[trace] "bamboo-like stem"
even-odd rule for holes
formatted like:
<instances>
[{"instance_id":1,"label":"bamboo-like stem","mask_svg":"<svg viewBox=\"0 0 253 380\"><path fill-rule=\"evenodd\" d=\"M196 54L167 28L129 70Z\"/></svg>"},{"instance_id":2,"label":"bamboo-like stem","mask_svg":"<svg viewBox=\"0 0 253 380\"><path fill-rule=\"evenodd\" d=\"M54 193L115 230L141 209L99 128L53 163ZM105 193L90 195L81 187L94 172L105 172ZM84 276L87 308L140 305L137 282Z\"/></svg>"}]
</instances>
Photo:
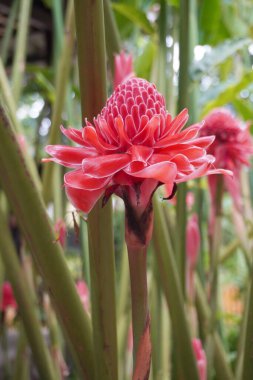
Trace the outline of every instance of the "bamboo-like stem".
<instances>
[{"instance_id":1,"label":"bamboo-like stem","mask_svg":"<svg viewBox=\"0 0 253 380\"><path fill-rule=\"evenodd\" d=\"M133 340L133 363L135 368L136 359L136 355L139 347L140 340L144 332L147 321L149 317L148 304L147 279L146 257L147 255L147 247L139 248L135 249L131 247L128 247L128 253L130 274L131 290L132 314Z\"/></svg>"},{"instance_id":2,"label":"bamboo-like stem","mask_svg":"<svg viewBox=\"0 0 253 380\"><path fill-rule=\"evenodd\" d=\"M115 54L120 52L120 37L112 9L110 0L105 0L103 1L104 7L105 29L105 33L106 47L110 70L113 76L114 72L114 56Z\"/></svg>"},{"instance_id":3,"label":"bamboo-like stem","mask_svg":"<svg viewBox=\"0 0 253 380\"><path fill-rule=\"evenodd\" d=\"M243 349L240 351L244 353L243 354L243 361L242 366L241 379L245 380L249 380L253 378L253 365L252 361L253 349L252 339L253 323L253 273L251 268L250 277L250 285L249 294L247 298L247 309L246 307L247 312L246 316L245 321L242 326L242 334L245 334Z\"/></svg>"},{"instance_id":4,"label":"bamboo-like stem","mask_svg":"<svg viewBox=\"0 0 253 380\"><path fill-rule=\"evenodd\" d=\"M29 378L29 369L28 350L27 339L24 327L21 324L19 327L19 332L17 348L16 356L14 373L12 379L13 380L28 380Z\"/></svg>"},{"instance_id":5,"label":"bamboo-like stem","mask_svg":"<svg viewBox=\"0 0 253 380\"><path fill-rule=\"evenodd\" d=\"M9 45L13 31L15 20L17 16L19 2L18 0L14 0L12 4L10 12L8 18L7 24L5 28L4 34L1 45L0 53L1 59L2 57L3 64L5 64L7 59Z\"/></svg>"},{"instance_id":6,"label":"bamboo-like stem","mask_svg":"<svg viewBox=\"0 0 253 380\"><path fill-rule=\"evenodd\" d=\"M19 265L18 258L4 217L0 209L1 238L0 241L0 250L5 267L9 278L12 284L15 296L19 305L19 309L26 331L27 337L33 352L37 367L40 373L41 377L50 380L55 380L55 374L52 363L48 354L47 348L40 331L40 325L36 315L35 308L33 302L33 296L30 290L29 285L26 280Z\"/></svg>"},{"instance_id":7,"label":"bamboo-like stem","mask_svg":"<svg viewBox=\"0 0 253 380\"><path fill-rule=\"evenodd\" d=\"M189 21L190 11L190 0L180 0L180 21L179 48L179 57L180 65L179 69L178 100L178 113L184 108L188 106L189 102L188 89L189 77L188 73L189 67L190 29ZM176 211L177 223L177 237L176 241L177 253L177 257L180 280L182 284L183 293L185 293L185 248L186 242L185 238L186 234L186 226L187 218L186 199L187 187L186 183L183 183L178 186Z\"/></svg>"},{"instance_id":8,"label":"bamboo-like stem","mask_svg":"<svg viewBox=\"0 0 253 380\"><path fill-rule=\"evenodd\" d=\"M214 351L214 366L217 378L221 380L233 380L234 378L232 371L227 361L226 354L225 352L219 336L216 332L213 331ZM195 279L196 299L196 305L199 317L206 328L206 335L209 331L209 323L211 316L211 311L208 303L203 289L200 280L196 275Z\"/></svg>"},{"instance_id":9,"label":"bamboo-like stem","mask_svg":"<svg viewBox=\"0 0 253 380\"><path fill-rule=\"evenodd\" d=\"M180 362L184 363L181 369L185 380L199 380L195 357L193 352L190 334L185 314L182 290L179 279L175 261L167 236L166 226L161 206L157 199L154 199L155 220L154 225L154 236L156 247L157 247L155 255L158 265L161 282L171 316L172 329L176 342L177 354L180 359Z\"/></svg>"},{"instance_id":10,"label":"bamboo-like stem","mask_svg":"<svg viewBox=\"0 0 253 380\"><path fill-rule=\"evenodd\" d=\"M209 321L209 333L207 344L208 364L208 370L211 375L213 368L213 362L214 348L213 335L216 327L217 319L218 295L218 268L220 251L221 241L221 219L223 187L223 179L221 176L218 177L215 204L215 214L214 231L211 237L210 242L210 297L209 299L211 311L211 317Z\"/></svg>"},{"instance_id":11,"label":"bamboo-like stem","mask_svg":"<svg viewBox=\"0 0 253 380\"><path fill-rule=\"evenodd\" d=\"M54 36L54 64L57 66L58 57L60 56L62 48L63 43L63 39L62 37L64 29L63 18L62 10L63 6L62 2L58 0L52 0L52 14L53 18Z\"/></svg>"},{"instance_id":12,"label":"bamboo-like stem","mask_svg":"<svg viewBox=\"0 0 253 380\"><path fill-rule=\"evenodd\" d=\"M2 185L10 204L15 212L19 225L23 233L29 247L33 255L38 268L51 294L58 316L61 320L64 327L70 343L74 349L82 372L83 379L88 380L93 380L94 367L93 356L93 350L91 336L91 327L89 317L84 311L68 268L63 256L60 245L55 243L55 237L53 232L44 206L35 186L23 155L4 111L0 107L0 133L1 139L0 162L0 178L4 178Z\"/></svg>"},{"instance_id":13,"label":"bamboo-like stem","mask_svg":"<svg viewBox=\"0 0 253 380\"><path fill-rule=\"evenodd\" d=\"M19 135L24 135L23 129L21 125L16 116L16 107L15 103L5 70L0 56L0 104L4 104L5 108L8 112L11 122L11 126L15 132ZM38 189L40 190L41 186L37 169L34 162L27 153L26 158L30 169L33 175L34 180Z\"/></svg>"},{"instance_id":14,"label":"bamboo-like stem","mask_svg":"<svg viewBox=\"0 0 253 380\"><path fill-rule=\"evenodd\" d=\"M51 145L59 143L60 137L60 131L59 127L61 122L62 113L65 101L68 81L71 67L71 62L73 50L74 42L74 9L73 0L69 0L67 9L66 13L65 32L63 46L61 54L57 71L56 80L56 93L55 102L53 108L52 117L52 121L48 143ZM44 168L42 177L43 189L43 197L46 203L49 202L52 195L52 188L53 176L55 168L53 164L49 163Z\"/></svg>"},{"instance_id":15,"label":"bamboo-like stem","mask_svg":"<svg viewBox=\"0 0 253 380\"><path fill-rule=\"evenodd\" d=\"M115 271L112 215L112 209L111 200L102 210L101 201L99 201L90 214L88 220L89 247L92 308L93 332L94 345L96 356L99 366L96 366L96 379L117 380L118 376L117 349L116 312L115 287ZM105 42L103 3L101 0L75 0L75 13L78 53L79 75L81 97L82 121L86 117L91 121L100 111L104 105L106 100L106 65Z\"/></svg>"},{"instance_id":16,"label":"bamboo-like stem","mask_svg":"<svg viewBox=\"0 0 253 380\"><path fill-rule=\"evenodd\" d=\"M13 95L16 105L19 99L22 86L22 82L25 68L26 48L27 40L29 25L30 14L31 12L32 0L21 0L20 5L20 15L18 25L18 31L16 43L15 48L15 54L13 62L12 75L12 87Z\"/></svg>"}]
</instances>

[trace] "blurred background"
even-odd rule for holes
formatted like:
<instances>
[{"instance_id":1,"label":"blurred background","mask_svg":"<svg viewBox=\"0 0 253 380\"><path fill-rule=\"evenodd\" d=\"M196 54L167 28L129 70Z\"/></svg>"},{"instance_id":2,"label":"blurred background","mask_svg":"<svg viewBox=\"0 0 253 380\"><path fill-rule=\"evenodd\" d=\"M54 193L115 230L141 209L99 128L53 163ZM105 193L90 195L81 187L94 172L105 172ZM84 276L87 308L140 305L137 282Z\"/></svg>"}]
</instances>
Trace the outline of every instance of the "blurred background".
<instances>
[{"instance_id":1,"label":"blurred background","mask_svg":"<svg viewBox=\"0 0 253 380\"><path fill-rule=\"evenodd\" d=\"M253 0L201 0L181 1L177 0L145 1L105 1L105 28L107 55L107 89L109 94L113 91L114 55L123 50L132 60L134 74L155 83L158 89L165 97L168 111L174 116L186 106L189 110L191 124L201 121L215 108L224 107L238 122L252 133L253 107L253 22ZM81 115L77 50L72 2L60 0L0 0L0 101L6 107L17 132L16 136L22 151L36 163L33 167L42 181L42 192L54 230L55 240L62 245L66 261L85 309L90 313L89 295L90 281L86 215L79 214L67 201L63 187L63 176L66 168L45 169L47 164L41 161L46 155L44 148L49 143L68 143L60 134L59 126L79 128L84 125ZM252 253L252 226L253 176L252 167L241 165L240 170L240 185L239 196L242 207L238 208L231 188L224 190L220 223L222 233L219 242L218 256L214 267L210 255L214 233L210 217L212 202L207 179L189 181L185 195L186 202L180 218L176 199L163 201L162 206L171 247L177 252L176 234L181 224L187 241L187 222L195 215L199 216L195 231L190 230L188 240L197 231L199 242L194 246L198 258L193 270L197 275L198 286L194 283L194 298L186 284L182 286L185 297L185 308L194 336L201 338L209 362L208 379L247 379L241 376L244 339L243 317L246 313L246 296L251 277ZM4 194L0 188L1 208L6 217L19 267L29 287L29 296L39 321L40 328L57 371L57 378L79 379L72 355L67 345L42 278L38 273L29 249L21 232L13 209L9 206ZM10 278L11 265L0 257L1 315L0 338L0 380L41 379L33 359ZM155 235L148 255L148 277L150 289L153 353L150 379L181 379L173 365L173 333L162 285L159 278L159 267L154 258L159 247ZM116 196L113 200L117 306L120 379L129 379L131 375L131 316L128 279L128 269L124 244L124 205ZM217 302L215 307L216 329L218 336L218 354L211 354L207 344L212 312L210 297L210 282L214 272L217 277ZM166 196L161 189L159 199ZM4 232L0 230L0 240Z\"/></svg>"}]
</instances>

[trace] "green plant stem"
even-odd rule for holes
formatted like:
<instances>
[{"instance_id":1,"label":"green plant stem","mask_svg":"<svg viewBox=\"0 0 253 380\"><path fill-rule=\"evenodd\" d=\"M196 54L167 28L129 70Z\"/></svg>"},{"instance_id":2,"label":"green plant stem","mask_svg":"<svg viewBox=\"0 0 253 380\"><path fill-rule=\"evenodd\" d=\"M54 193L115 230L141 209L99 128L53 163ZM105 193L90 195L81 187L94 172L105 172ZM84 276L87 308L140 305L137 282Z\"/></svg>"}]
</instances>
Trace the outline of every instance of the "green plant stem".
<instances>
[{"instance_id":1,"label":"green plant stem","mask_svg":"<svg viewBox=\"0 0 253 380\"><path fill-rule=\"evenodd\" d=\"M253 378L253 365L252 361L253 351L253 346L252 342L253 340L252 336L253 326L253 272L251 268L250 279L250 284L249 295L247 298L247 312L246 316L245 327L243 327L243 329L245 328L245 333L244 346L242 351L244 354L243 353L242 375L241 379L245 380L249 380Z\"/></svg>"},{"instance_id":2,"label":"green plant stem","mask_svg":"<svg viewBox=\"0 0 253 380\"><path fill-rule=\"evenodd\" d=\"M116 23L111 5L111 4L110 0L105 0L103 1L104 7L105 29L105 33L106 47L110 70L113 76L114 72L114 58L115 54L120 52L120 46L121 44L119 32Z\"/></svg>"},{"instance_id":3,"label":"green plant stem","mask_svg":"<svg viewBox=\"0 0 253 380\"><path fill-rule=\"evenodd\" d=\"M189 104L188 88L189 80L189 72L188 74L189 66L190 32L190 0L180 0L179 20L180 24L179 43L179 57L180 65L179 69L178 100L177 108L179 112ZM177 236L176 243L177 258L180 280L182 284L183 293L185 293L185 250L186 242L185 238L186 234L186 226L187 218L186 199L187 187L186 183L183 183L178 186L176 211L177 225Z\"/></svg>"},{"instance_id":4,"label":"green plant stem","mask_svg":"<svg viewBox=\"0 0 253 380\"><path fill-rule=\"evenodd\" d=\"M61 320L72 347L75 351L82 373L83 379L88 380L93 380L94 367L90 320L88 316L84 311L79 297L59 244L55 243L55 236L53 231L45 208L39 195L30 173L24 157L7 118L2 108L0 108L0 134L1 138L0 161L0 178L5 178L1 185L8 199L12 208L15 212L17 220L36 263L39 270L52 297L58 316Z\"/></svg>"},{"instance_id":5,"label":"green plant stem","mask_svg":"<svg viewBox=\"0 0 253 380\"><path fill-rule=\"evenodd\" d=\"M17 38L15 48L15 53L13 62L12 75L12 86L13 96L17 105L19 99L22 86L22 82L25 69L26 48L27 40L29 25L29 20L31 12L32 0L21 0L20 3L19 17Z\"/></svg>"},{"instance_id":6,"label":"green plant stem","mask_svg":"<svg viewBox=\"0 0 253 380\"><path fill-rule=\"evenodd\" d=\"M4 217L0 209L1 238L0 241L0 251L8 276L12 284L15 296L19 305L19 309L26 331L27 337L31 346L38 370L39 370L41 377L50 380L55 380L55 375L51 361L45 343L41 334L39 321L38 321L35 310L35 306L33 302L33 296L30 290L29 284L28 284L20 267L18 259L13 242Z\"/></svg>"},{"instance_id":7,"label":"green plant stem","mask_svg":"<svg viewBox=\"0 0 253 380\"><path fill-rule=\"evenodd\" d=\"M54 63L57 69L57 65L58 57L60 56L62 48L63 43L63 39L62 37L64 29L63 18L63 13L62 8L63 10L63 5L61 1L57 0L52 0L52 9L53 23L54 35L53 33L54 39Z\"/></svg>"},{"instance_id":8,"label":"green plant stem","mask_svg":"<svg viewBox=\"0 0 253 380\"><path fill-rule=\"evenodd\" d=\"M23 129L21 125L16 116L16 107L15 103L5 70L0 56L0 105L3 104L8 114L11 121L11 126L19 136L25 136ZM33 175L34 180L38 189L41 190L41 185L38 174L37 169L34 162L31 157L27 154L26 156L29 167Z\"/></svg>"},{"instance_id":9,"label":"green plant stem","mask_svg":"<svg viewBox=\"0 0 253 380\"><path fill-rule=\"evenodd\" d=\"M218 333L213 331L214 351L214 366L217 378L221 380L233 380L234 378L232 371L228 363L224 349L219 337ZM211 316L211 310L204 292L200 279L196 275L195 279L196 299L196 305L198 313L199 319L200 317L202 323L205 327L205 335L209 334L209 323Z\"/></svg>"},{"instance_id":10,"label":"green plant stem","mask_svg":"<svg viewBox=\"0 0 253 380\"><path fill-rule=\"evenodd\" d=\"M99 364L96 368L96 379L117 380L118 376L117 349L116 312L115 287L115 271L112 215L112 205L110 200L103 209L101 199L89 214L88 225L91 287L93 331L94 346L97 360ZM78 53L79 77L81 98L82 120L86 117L91 121L100 112L106 101L106 61L103 4L102 0L75 0L75 15Z\"/></svg>"},{"instance_id":11,"label":"green plant stem","mask_svg":"<svg viewBox=\"0 0 253 380\"><path fill-rule=\"evenodd\" d=\"M67 86L69 78L71 67L71 62L74 44L74 7L73 0L69 0L67 9L66 13L65 32L63 46L61 53L57 71L56 80L56 93L55 102L53 106L52 117L52 122L49 137L48 144L52 145L56 144L60 142L60 129L59 127L61 123L62 113L66 97ZM46 203L48 203L52 197L52 187L53 179L55 168L54 164L48 163L44 168L42 176L43 191L43 197Z\"/></svg>"},{"instance_id":12,"label":"green plant stem","mask_svg":"<svg viewBox=\"0 0 253 380\"><path fill-rule=\"evenodd\" d=\"M8 18L7 24L5 28L4 34L1 45L1 50L0 48L1 53L0 55L4 64L5 64L7 59L10 42L13 31L15 20L17 16L19 2L18 0L14 0L12 3L10 12Z\"/></svg>"},{"instance_id":13,"label":"green plant stem","mask_svg":"<svg viewBox=\"0 0 253 380\"><path fill-rule=\"evenodd\" d=\"M134 249L128 246L128 253L130 274L131 288L132 315L133 339L133 358L134 366L135 368L136 356L141 338L144 332L148 317L149 313L148 309L147 286L147 265L146 260L147 252L147 248L145 247L141 249Z\"/></svg>"},{"instance_id":14,"label":"green plant stem","mask_svg":"<svg viewBox=\"0 0 253 380\"><path fill-rule=\"evenodd\" d=\"M13 380L28 380L29 378L29 369L28 350L27 339L26 335L25 330L21 324L19 327L19 332L17 350L16 356L14 373L12 379Z\"/></svg>"},{"instance_id":15,"label":"green plant stem","mask_svg":"<svg viewBox=\"0 0 253 380\"><path fill-rule=\"evenodd\" d=\"M180 362L185 364L181 367L184 380L199 380L195 357L193 352L190 333L186 318L182 291L175 261L167 235L167 229L161 207L161 205L155 197L154 199L154 209L155 213L154 232L154 239L156 248L155 257L156 257L162 286L169 309L171 319L172 329L176 342L177 354L180 359Z\"/></svg>"}]
</instances>

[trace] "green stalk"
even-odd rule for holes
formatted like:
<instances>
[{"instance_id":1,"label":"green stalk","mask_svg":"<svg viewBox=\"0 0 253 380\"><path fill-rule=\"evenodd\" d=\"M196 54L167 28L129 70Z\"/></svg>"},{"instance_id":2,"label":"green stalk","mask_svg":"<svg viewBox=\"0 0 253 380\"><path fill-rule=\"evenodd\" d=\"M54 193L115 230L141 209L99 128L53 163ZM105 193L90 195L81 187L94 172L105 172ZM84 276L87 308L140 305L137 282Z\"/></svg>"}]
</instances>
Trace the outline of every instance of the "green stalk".
<instances>
[{"instance_id":1,"label":"green stalk","mask_svg":"<svg viewBox=\"0 0 253 380\"><path fill-rule=\"evenodd\" d=\"M22 127L19 121L16 116L16 106L8 80L3 64L0 57L0 104L4 104L5 108L8 112L11 122L11 126L15 132L19 135L25 135ZM39 178L38 172L34 162L27 153L27 161L37 187L39 189L41 188L41 184Z\"/></svg>"},{"instance_id":2,"label":"green stalk","mask_svg":"<svg viewBox=\"0 0 253 380\"><path fill-rule=\"evenodd\" d=\"M67 9L66 13L65 32L63 46L58 66L56 78L56 91L55 102L53 106L52 117L52 122L49 137L48 144L52 145L60 142L60 127L63 109L66 97L67 86L69 78L71 66L71 62L73 50L74 42L74 11L73 0L69 0ZM48 203L51 197L52 189L53 176L55 168L54 164L48 163L44 168L42 177L43 189L43 197L46 203Z\"/></svg>"},{"instance_id":3,"label":"green stalk","mask_svg":"<svg viewBox=\"0 0 253 380\"><path fill-rule=\"evenodd\" d=\"M1 138L0 161L0 178L4 178L2 185L8 199L12 208L15 212L19 225L22 231L39 270L49 290L60 319L64 327L70 343L75 351L80 366L84 380L93 380L93 373L94 368L90 321L88 315L84 311L80 299L77 294L76 289L62 252L60 245L55 243L55 237L45 208L35 186L24 157L15 138L13 131L3 109L0 108L0 134Z\"/></svg>"},{"instance_id":4,"label":"green stalk","mask_svg":"<svg viewBox=\"0 0 253 380\"><path fill-rule=\"evenodd\" d=\"M0 209L1 238L0 241L0 250L5 267L9 278L12 284L15 296L19 306L19 311L21 315L29 342L32 349L35 361L41 377L50 380L55 380L55 374L52 363L49 356L48 351L40 330L40 325L36 315L35 308L33 301L33 296L30 290L29 284L28 284L20 267L19 262L11 236L4 217Z\"/></svg>"},{"instance_id":5,"label":"green stalk","mask_svg":"<svg viewBox=\"0 0 253 380\"><path fill-rule=\"evenodd\" d=\"M230 367L228 363L224 349L219 337L218 333L213 331L214 351L214 366L217 378L221 380L233 380L234 376ZM196 304L198 315L201 320L202 324L206 327L206 334L210 333L209 332L209 323L211 316L211 311L204 292L200 279L196 275L195 279L196 299Z\"/></svg>"},{"instance_id":6,"label":"green stalk","mask_svg":"<svg viewBox=\"0 0 253 380\"><path fill-rule=\"evenodd\" d=\"M61 0L53 0L52 3L53 26L54 34L53 33L54 38L54 64L57 66L58 57L60 56L62 48L63 43L63 39L62 37L64 29L63 18L63 10L62 12L63 5Z\"/></svg>"},{"instance_id":7,"label":"green stalk","mask_svg":"<svg viewBox=\"0 0 253 380\"><path fill-rule=\"evenodd\" d=\"M14 374L13 375L12 380L28 380L29 378L29 367L28 352L27 339L26 335L25 330L22 325L20 326L19 327L19 333L17 349L15 364Z\"/></svg>"},{"instance_id":8,"label":"green stalk","mask_svg":"<svg viewBox=\"0 0 253 380\"><path fill-rule=\"evenodd\" d=\"M171 319L172 329L176 342L177 354L183 364L181 368L185 380L199 380L195 357L193 352L190 333L185 314L182 290L174 257L167 236L167 230L161 206L157 199L154 199L155 220L154 225L154 236L156 248L155 258L156 256L160 275L161 282L169 309Z\"/></svg>"},{"instance_id":9,"label":"green stalk","mask_svg":"<svg viewBox=\"0 0 253 380\"><path fill-rule=\"evenodd\" d=\"M118 376L117 349L116 312L115 289L115 270L112 217L112 206L111 201L102 209L101 199L89 215L88 222L89 247L90 263L90 272L92 295L92 306L93 334L95 353L100 366L96 366L96 379L117 380ZM103 5L102 0L75 0L75 13L78 53L79 75L81 98L82 120L86 117L91 121L100 111L104 105L106 100L106 62Z\"/></svg>"},{"instance_id":10,"label":"green stalk","mask_svg":"<svg viewBox=\"0 0 253 380\"><path fill-rule=\"evenodd\" d=\"M148 304L147 279L147 265L146 261L147 251L147 247L140 249L139 248L135 249L128 246L128 253L130 274L131 288L132 314L133 342L133 364L135 369L136 357L138 351L140 340L144 332L147 321L149 317Z\"/></svg>"},{"instance_id":11,"label":"green stalk","mask_svg":"<svg viewBox=\"0 0 253 380\"><path fill-rule=\"evenodd\" d=\"M105 29L105 33L106 47L110 70L113 76L114 72L114 56L115 54L120 52L120 37L119 33L114 16L110 0L105 0L103 1L104 7Z\"/></svg>"},{"instance_id":12,"label":"green stalk","mask_svg":"<svg viewBox=\"0 0 253 380\"><path fill-rule=\"evenodd\" d=\"M218 178L216 194L215 205L215 214L214 231L210 241L210 299L209 299L211 311L210 326L209 324L210 333L208 337L207 345L208 367L209 373L212 373L213 367L213 359L214 349L213 334L214 334L217 322L218 300L218 269L220 252L221 240L221 219L223 187L223 179L220 175Z\"/></svg>"},{"instance_id":13,"label":"green stalk","mask_svg":"<svg viewBox=\"0 0 253 380\"><path fill-rule=\"evenodd\" d=\"M4 34L1 45L0 53L1 59L2 57L3 64L5 64L7 59L8 51L9 46L14 27L14 25L17 15L19 2L18 0L14 0L12 3L10 12L8 18L7 24L5 28Z\"/></svg>"},{"instance_id":14,"label":"green stalk","mask_svg":"<svg viewBox=\"0 0 253 380\"><path fill-rule=\"evenodd\" d=\"M31 12L32 0L20 0L20 13L18 25L18 31L15 48L15 53L13 62L12 75L12 85L13 95L16 105L19 99L22 86L22 81L25 69L26 48L27 40L29 25L29 20Z\"/></svg>"},{"instance_id":15,"label":"green stalk","mask_svg":"<svg viewBox=\"0 0 253 380\"><path fill-rule=\"evenodd\" d=\"M178 100L178 113L189 104L188 88L189 80L189 72L188 74L189 67L190 33L190 0L180 0L180 15L179 53L179 57L180 65L179 69ZM183 183L178 186L176 211L177 225L177 237L176 241L177 253L176 257L177 257L180 280L182 284L183 293L185 293L185 248L186 242L185 238L186 234L186 226L187 218L186 199L187 187L186 183Z\"/></svg>"},{"instance_id":16,"label":"green stalk","mask_svg":"<svg viewBox=\"0 0 253 380\"><path fill-rule=\"evenodd\" d=\"M247 298L247 304L248 302L247 309L245 325L243 322L242 329L242 334L244 329L245 329L245 333L244 346L242 351L244 354L243 353L242 375L241 379L245 380L249 380L253 378L253 364L252 360L253 350L253 345L252 343L253 339L252 335L253 327L253 272L251 268L250 279L250 284L249 295Z\"/></svg>"}]
</instances>

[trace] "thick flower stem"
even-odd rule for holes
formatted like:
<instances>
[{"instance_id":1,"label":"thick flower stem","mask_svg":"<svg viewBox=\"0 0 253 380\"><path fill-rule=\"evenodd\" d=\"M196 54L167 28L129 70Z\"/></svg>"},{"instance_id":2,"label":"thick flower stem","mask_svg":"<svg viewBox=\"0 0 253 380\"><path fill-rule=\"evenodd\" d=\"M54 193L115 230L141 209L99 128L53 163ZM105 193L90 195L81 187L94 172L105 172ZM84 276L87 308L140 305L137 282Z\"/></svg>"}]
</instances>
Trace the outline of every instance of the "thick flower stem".
<instances>
[{"instance_id":1,"label":"thick flower stem","mask_svg":"<svg viewBox=\"0 0 253 380\"><path fill-rule=\"evenodd\" d=\"M60 131L59 127L61 123L62 112L65 102L67 88L67 84L69 79L74 42L74 9L73 0L69 0L66 12L65 30L65 34L63 43L63 47L61 53L58 65L56 79L56 92L55 101L53 106L52 117L52 124L50 129L50 133L48 143L53 144L59 143L60 137ZM42 189L43 193L43 197L46 203L49 202L52 195L52 187L53 177L55 170L54 164L50 164L45 165L43 172L42 179L43 188Z\"/></svg>"},{"instance_id":2,"label":"thick flower stem","mask_svg":"<svg viewBox=\"0 0 253 380\"><path fill-rule=\"evenodd\" d=\"M20 3L18 30L18 31L15 49L15 54L13 63L12 78L12 83L13 95L16 103L19 101L20 94L22 87L22 83L25 66L26 50L27 39L29 27L29 22L32 4L32 0L21 0Z\"/></svg>"},{"instance_id":3,"label":"thick flower stem","mask_svg":"<svg viewBox=\"0 0 253 380\"><path fill-rule=\"evenodd\" d=\"M50 380L54 380L56 379L52 361L51 360L47 348L40 330L40 325L38 320L33 302L33 296L20 267L18 259L12 239L9 230L8 230L5 218L1 209L0 212L0 220L1 230L0 249L2 258L9 278L12 284L15 296L19 305L19 309L25 328L27 337L34 355L35 361L41 377Z\"/></svg>"},{"instance_id":4,"label":"thick flower stem","mask_svg":"<svg viewBox=\"0 0 253 380\"><path fill-rule=\"evenodd\" d=\"M5 180L1 184L4 190L12 208L15 212L19 224L39 270L52 297L58 316L61 320L72 347L75 351L82 373L83 379L88 380L94 380L93 373L94 368L90 321L88 315L84 312L83 307L79 298L59 244L55 244L55 235L52 230L48 216L34 183L32 177L9 122L2 108L0 108L0 134L1 138L0 161L0 178Z\"/></svg>"},{"instance_id":5,"label":"thick flower stem","mask_svg":"<svg viewBox=\"0 0 253 380\"><path fill-rule=\"evenodd\" d=\"M141 338L144 332L148 317L149 317L148 305L147 292L147 270L146 265L147 247L133 248L130 246L128 249L129 265L130 273L131 289L132 311L133 340L133 355L134 365L135 367L136 357L140 341Z\"/></svg>"},{"instance_id":6,"label":"thick flower stem","mask_svg":"<svg viewBox=\"0 0 253 380\"><path fill-rule=\"evenodd\" d=\"M199 378L192 346L190 333L186 318L182 291L175 261L167 235L167 228L162 210L161 205L157 199L154 199L155 220L154 225L154 235L156 250L155 258L156 257L161 280L161 283L166 299L168 305L171 318L172 330L177 343L176 346L178 357L183 364L181 368L182 374L182 379L187 380L198 380Z\"/></svg>"},{"instance_id":7,"label":"thick flower stem","mask_svg":"<svg viewBox=\"0 0 253 380\"><path fill-rule=\"evenodd\" d=\"M113 237L112 214L112 205L110 200L103 209L101 199L89 215L88 222L90 270L92 305L93 337L96 360L100 364L96 366L96 378L106 380L117 380L118 376L117 343L116 318L115 270ZM75 0L75 14L78 54L79 76L81 99L82 119L84 123L85 117L90 121L100 112L106 101L106 60L103 3L101 0Z\"/></svg>"}]
</instances>

